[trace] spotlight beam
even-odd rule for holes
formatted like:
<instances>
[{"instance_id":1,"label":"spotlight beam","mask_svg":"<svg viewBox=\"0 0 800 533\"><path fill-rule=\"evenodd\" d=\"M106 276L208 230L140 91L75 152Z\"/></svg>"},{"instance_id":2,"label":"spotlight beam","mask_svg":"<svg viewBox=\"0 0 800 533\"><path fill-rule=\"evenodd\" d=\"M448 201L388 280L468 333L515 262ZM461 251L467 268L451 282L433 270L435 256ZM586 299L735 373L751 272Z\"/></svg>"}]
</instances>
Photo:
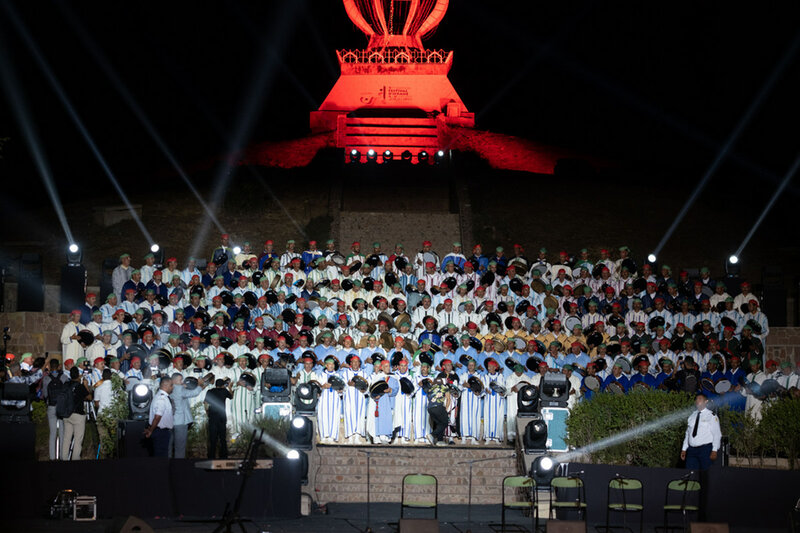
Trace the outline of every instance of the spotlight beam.
<instances>
[{"instance_id":1,"label":"spotlight beam","mask_svg":"<svg viewBox=\"0 0 800 533\"><path fill-rule=\"evenodd\" d=\"M790 47L785 52L758 93L745 112L699 183L694 189L689 199L683 203L680 211L655 249L654 252L657 257L661 251L707 184L710 179L715 173L755 114L785 69L790 63L800 45L800 31L795 36Z\"/></svg>"},{"instance_id":2,"label":"spotlight beam","mask_svg":"<svg viewBox=\"0 0 800 533\"><path fill-rule=\"evenodd\" d=\"M49 65L13 6L8 2L3 2L3 6L15 26L17 31L34 57L40 69L45 76L74 123L94 154L101 167L128 209L132 217L148 243L153 243L153 239L136 213L128 198L84 124Z\"/></svg>"},{"instance_id":3,"label":"spotlight beam","mask_svg":"<svg viewBox=\"0 0 800 533\"><path fill-rule=\"evenodd\" d=\"M67 242L71 243L75 242L56 187L51 170L44 154L37 130L26 101L20 89L19 83L10 61L4 42L0 41L0 79L11 105L12 111L22 131L23 137L33 157L35 165L44 184L51 202L64 232Z\"/></svg>"},{"instance_id":4,"label":"spotlight beam","mask_svg":"<svg viewBox=\"0 0 800 533\"><path fill-rule=\"evenodd\" d=\"M246 93L236 121L236 125L229 137L228 156L219 164L214 181L216 185L212 192L211 208L216 213L230 183L233 172L235 154L241 149L252 131L255 120L260 116L262 107L275 79L278 58L288 42L291 32L297 21L300 2L282 3L281 13L272 19L272 25L266 32L275 36L273 43L262 42L260 57L256 63L255 76ZM203 219L190 249L190 255L198 257L201 244L205 242L211 219Z\"/></svg>"},{"instance_id":5,"label":"spotlight beam","mask_svg":"<svg viewBox=\"0 0 800 533\"><path fill-rule=\"evenodd\" d=\"M753 236L766 216L770 211L777 200L797 172L800 167L800 153L789 170L763 210L754 224L738 248L734 255L738 258Z\"/></svg>"},{"instance_id":6,"label":"spotlight beam","mask_svg":"<svg viewBox=\"0 0 800 533\"><path fill-rule=\"evenodd\" d=\"M68 22L85 47L99 65L130 108L177 173L201 205L221 233L225 233L225 230L213 212L208 206L190 180L183 169L134 96L121 79L111 64L66 3L57 3Z\"/></svg>"}]
</instances>

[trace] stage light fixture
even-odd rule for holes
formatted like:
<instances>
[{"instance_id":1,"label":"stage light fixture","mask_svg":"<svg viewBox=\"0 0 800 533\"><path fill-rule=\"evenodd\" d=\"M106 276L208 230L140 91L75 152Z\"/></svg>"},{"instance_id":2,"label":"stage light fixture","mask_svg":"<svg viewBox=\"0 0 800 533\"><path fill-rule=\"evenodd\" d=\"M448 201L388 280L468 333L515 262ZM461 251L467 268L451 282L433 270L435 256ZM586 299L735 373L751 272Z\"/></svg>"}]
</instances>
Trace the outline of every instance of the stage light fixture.
<instances>
[{"instance_id":1,"label":"stage light fixture","mask_svg":"<svg viewBox=\"0 0 800 533\"><path fill-rule=\"evenodd\" d=\"M287 403L291 402L291 376L286 368L268 368L262 373L261 380L261 394L263 403Z\"/></svg>"},{"instance_id":2,"label":"stage light fixture","mask_svg":"<svg viewBox=\"0 0 800 533\"><path fill-rule=\"evenodd\" d=\"M530 476L535 482L537 487L548 487L555 476L559 467L559 463L549 455L544 455L538 458L531 464Z\"/></svg>"},{"instance_id":3,"label":"stage light fixture","mask_svg":"<svg viewBox=\"0 0 800 533\"><path fill-rule=\"evenodd\" d=\"M739 260L738 256L734 254L735 255L731 255L728 260L730 264L736 264L740 261Z\"/></svg>"},{"instance_id":4,"label":"stage light fixture","mask_svg":"<svg viewBox=\"0 0 800 533\"><path fill-rule=\"evenodd\" d=\"M518 393L517 400L518 413L517 418L537 416L539 409L539 391L536 386L528 384L521 387Z\"/></svg>"},{"instance_id":5,"label":"stage light fixture","mask_svg":"<svg viewBox=\"0 0 800 533\"><path fill-rule=\"evenodd\" d=\"M308 456L305 452L295 449L291 449L286 453L286 458L294 462L297 462L297 466L299 471L300 477L301 485L308 485L308 464L309 466Z\"/></svg>"},{"instance_id":6,"label":"stage light fixture","mask_svg":"<svg viewBox=\"0 0 800 533\"><path fill-rule=\"evenodd\" d=\"M655 263L657 258L656 259L656 255L652 253L650 253L647 258L647 261L650 263Z\"/></svg>"},{"instance_id":7,"label":"stage light fixture","mask_svg":"<svg viewBox=\"0 0 800 533\"><path fill-rule=\"evenodd\" d=\"M437 150L437 157L442 158L444 157L445 153L443 150L439 150L438 152Z\"/></svg>"},{"instance_id":8,"label":"stage light fixture","mask_svg":"<svg viewBox=\"0 0 800 533\"><path fill-rule=\"evenodd\" d=\"M241 247L237 246L234 246L233 249L234 254L236 255L240 254L242 250Z\"/></svg>"},{"instance_id":9,"label":"stage light fixture","mask_svg":"<svg viewBox=\"0 0 800 533\"><path fill-rule=\"evenodd\" d=\"M156 253L160 250L160 246L158 244L154 243L153 243L150 248L150 250L152 253Z\"/></svg>"},{"instance_id":10,"label":"stage light fixture","mask_svg":"<svg viewBox=\"0 0 800 533\"><path fill-rule=\"evenodd\" d=\"M377 152L373 149L369 149L367 153L367 160L370 162L377 162Z\"/></svg>"},{"instance_id":11,"label":"stage light fixture","mask_svg":"<svg viewBox=\"0 0 800 533\"><path fill-rule=\"evenodd\" d=\"M66 256L68 266L72 267L76 266L80 266L82 262L82 251L80 247L75 243L71 243L68 247Z\"/></svg>"},{"instance_id":12,"label":"stage light fixture","mask_svg":"<svg viewBox=\"0 0 800 533\"><path fill-rule=\"evenodd\" d=\"M319 387L314 384L304 383L297 386L294 403L296 415L308 415L313 416L316 412L316 408L318 401Z\"/></svg>"},{"instance_id":13,"label":"stage light fixture","mask_svg":"<svg viewBox=\"0 0 800 533\"><path fill-rule=\"evenodd\" d=\"M359 151L355 149L351 150L351 151L349 155L349 159L351 163L357 163L361 160L361 155Z\"/></svg>"},{"instance_id":14,"label":"stage light fixture","mask_svg":"<svg viewBox=\"0 0 800 533\"><path fill-rule=\"evenodd\" d=\"M312 421L305 416L300 415L294 417L291 422L291 425L287 433L287 441L290 446L297 450L310 450L313 446L313 440L314 434Z\"/></svg>"},{"instance_id":15,"label":"stage light fixture","mask_svg":"<svg viewBox=\"0 0 800 533\"><path fill-rule=\"evenodd\" d=\"M421 163L425 163L428 161L429 155L426 151L422 150L424 151L419 152L418 157L418 161Z\"/></svg>"},{"instance_id":16,"label":"stage light fixture","mask_svg":"<svg viewBox=\"0 0 800 533\"><path fill-rule=\"evenodd\" d=\"M393 157L393 153L389 150L385 150L383 154L383 161L386 162L392 161Z\"/></svg>"},{"instance_id":17,"label":"stage light fixture","mask_svg":"<svg viewBox=\"0 0 800 533\"><path fill-rule=\"evenodd\" d=\"M523 447L526 454L546 453L547 447L548 427L540 414L535 414L525 427L523 434Z\"/></svg>"},{"instance_id":18,"label":"stage light fixture","mask_svg":"<svg viewBox=\"0 0 800 533\"><path fill-rule=\"evenodd\" d=\"M129 393L129 404L131 416L130 420L148 420L149 416L149 408L153 396L150 387L141 383L136 385L135 385Z\"/></svg>"},{"instance_id":19,"label":"stage light fixture","mask_svg":"<svg viewBox=\"0 0 800 533\"><path fill-rule=\"evenodd\" d=\"M739 259L737 255L733 255L729 257L725 264L725 268L726 276L730 278L735 278L741 275L741 266L739 263Z\"/></svg>"},{"instance_id":20,"label":"stage light fixture","mask_svg":"<svg viewBox=\"0 0 800 533\"><path fill-rule=\"evenodd\" d=\"M409 162L411 161L413 156L410 150L406 150L401 153L401 160L405 162Z\"/></svg>"}]
</instances>

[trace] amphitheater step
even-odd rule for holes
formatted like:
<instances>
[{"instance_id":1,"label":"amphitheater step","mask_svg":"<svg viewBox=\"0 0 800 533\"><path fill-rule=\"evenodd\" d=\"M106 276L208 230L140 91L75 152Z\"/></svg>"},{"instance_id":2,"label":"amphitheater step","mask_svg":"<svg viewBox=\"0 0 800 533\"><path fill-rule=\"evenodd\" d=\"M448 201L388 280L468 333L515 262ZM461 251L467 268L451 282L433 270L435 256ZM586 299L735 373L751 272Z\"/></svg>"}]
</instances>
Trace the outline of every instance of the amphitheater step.
<instances>
[{"instance_id":1,"label":"amphitheater step","mask_svg":"<svg viewBox=\"0 0 800 533\"><path fill-rule=\"evenodd\" d=\"M319 503L336 502L342 503L367 502L367 459L365 451L375 452L370 461L370 499L374 502L400 502L402 478L407 474L422 473L434 475L438 480L439 502L445 504L467 504L469 496L469 465L460 463L473 460L492 459L487 461L474 464L472 474L472 502L476 504L500 504L502 480L507 475L517 475L520 467L517 458L512 456L514 449L509 447L486 448L453 446L443 447L402 446L364 447L354 446L333 446L319 445L309 456L310 461L309 470ZM515 494L509 490L506 498L525 499L525 494Z\"/></svg>"}]
</instances>

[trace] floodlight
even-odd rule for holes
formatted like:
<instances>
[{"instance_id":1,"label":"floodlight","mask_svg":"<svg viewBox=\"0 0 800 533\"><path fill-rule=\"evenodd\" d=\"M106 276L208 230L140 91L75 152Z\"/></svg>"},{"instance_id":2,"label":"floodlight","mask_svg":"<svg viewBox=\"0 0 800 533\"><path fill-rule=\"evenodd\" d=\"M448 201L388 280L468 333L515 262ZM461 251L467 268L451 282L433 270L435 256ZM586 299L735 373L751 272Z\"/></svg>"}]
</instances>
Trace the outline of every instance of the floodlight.
<instances>
[{"instance_id":1,"label":"floodlight","mask_svg":"<svg viewBox=\"0 0 800 533\"><path fill-rule=\"evenodd\" d=\"M68 247L66 256L68 266L79 266L82 261L82 251L80 247L75 243L71 243Z\"/></svg>"},{"instance_id":2,"label":"floodlight","mask_svg":"<svg viewBox=\"0 0 800 533\"><path fill-rule=\"evenodd\" d=\"M401 155L401 159L406 162L407 162L411 161L413 156L412 155L411 151L407 150L404 150Z\"/></svg>"},{"instance_id":3,"label":"floodlight","mask_svg":"<svg viewBox=\"0 0 800 533\"><path fill-rule=\"evenodd\" d=\"M537 487L549 486L552 480L555 476L558 469L559 463L551 457L547 455L540 456L532 464L530 474L536 484Z\"/></svg>"},{"instance_id":4,"label":"floodlight","mask_svg":"<svg viewBox=\"0 0 800 533\"><path fill-rule=\"evenodd\" d=\"M286 454L286 458L292 461L293 465L296 465L299 471L301 485L308 485L308 464L309 466L308 455L304 452L296 449L292 449Z\"/></svg>"},{"instance_id":5,"label":"floodlight","mask_svg":"<svg viewBox=\"0 0 800 533\"><path fill-rule=\"evenodd\" d=\"M728 260L731 264L737 264L739 260L738 256L734 254L735 255L731 255Z\"/></svg>"},{"instance_id":6,"label":"floodlight","mask_svg":"<svg viewBox=\"0 0 800 533\"><path fill-rule=\"evenodd\" d=\"M383 154L383 158L384 162L391 161L393 158L393 154L390 150L386 150Z\"/></svg>"},{"instance_id":7,"label":"floodlight","mask_svg":"<svg viewBox=\"0 0 800 533\"><path fill-rule=\"evenodd\" d=\"M131 420L148 420L149 416L149 407L153 397L151 388L145 384L139 383L129 392L129 405L131 416Z\"/></svg>"},{"instance_id":8,"label":"floodlight","mask_svg":"<svg viewBox=\"0 0 800 533\"><path fill-rule=\"evenodd\" d=\"M653 263L655 263L657 258L656 259L656 255L652 253L650 253L647 258L648 262Z\"/></svg>"},{"instance_id":9,"label":"floodlight","mask_svg":"<svg viewBox=\"0 0 800 533\"><path fill-rule=\"evenodd\" d=\"M291 422L291 426L287 433L287 441L289 445L298 450L312 450L314 433L313 428L313 423L306 416L295 416Z\"/></svg>"},{"instance_id":10,"label":"floodlight","mask_svg":"<svg viewBox=\"0 0 800 533\"><path fill-rule=\"evenodd\" d=\"M376 162L377 160L377 152L373 149L369 149L367 153L367 160L371 162Z\"/></svg>"},{"instance_id":11,"label":"floodlight","mask_svg":"<svg viewBox=\"0 0 800 533\"><path fill-rule=\"evenodd\" d=\"M237 246L236 245L233 249L234 254L236 255L240 254L242 250L241 247Z\"/></svg>"},{"instance_id":12,"label":"floodlight","mask_svg":"<svg viewBox=\"0 0 800 533\"><path fill-rule=\"evenodd\" d=\"M352 149L349 155L349 159L351 163L356 163L360 161L361 157L361 155L359 151L355 149Z\"/></svg>"},{"instance_id":13,"label":"floodlight","mask_svg":"<svg viewBox=\"0 0 800 533\"><path fill-rule=\"evenodd\" d=\"M298 415L314 415L316 411L316 407L318 402L319 388L314 384L305 383L297 385L296 392L294 403L295 411Z\"/></svg>"},{"instance_id":14,"label":"floodlight","mask_svg":"<svg viewBox=\"0 0 800 533\"><path fill-rule=\"evenodd\" d=\"M291 450L287 453L286 457L289 459L294 460L298 460L300 457L299 451L295 450Z\"/></svg>"},{"instance_id":15,"label":"floodlight","mask_svg":"<svg viewBox=\"0 0 800 533\"><path fill-rule=\"evenodd\" d=\"M156 253L160 250L160 246L158 244L154 243L153 243L150 248L150 249L152 253Z\"/></svg>"},{"instance_id":16,"label":"floodlight","mask_svg":"<svg viewBox=\"0 0 800 533\"><path fill-rule=\"evenodd\" d=\"M539 398L539 391L536 386L528 384L520 388L517 397L518 417L528 417L536 415L539 410L538 400Z\"/></svg>"},{"instance_id":17,"label":"floodlight","mask_svg":"<svg viewBox=\"0 0 800 533\"><path fill-rule=\"evenodd\" d=\"M544 453L547 449L547 443L548 429L546 424L541 415L535 414L531 421L527 424L523 433L523 446L525 454Z\"/></svg>"}]
</instances>

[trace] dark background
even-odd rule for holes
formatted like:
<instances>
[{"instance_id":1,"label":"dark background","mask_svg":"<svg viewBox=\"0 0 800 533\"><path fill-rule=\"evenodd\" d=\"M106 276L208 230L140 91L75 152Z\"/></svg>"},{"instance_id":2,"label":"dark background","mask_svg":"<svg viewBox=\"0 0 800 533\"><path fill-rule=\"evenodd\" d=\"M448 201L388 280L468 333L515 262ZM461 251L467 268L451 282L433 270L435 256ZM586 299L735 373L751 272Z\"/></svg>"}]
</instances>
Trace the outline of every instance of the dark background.
<instances>
[{"instance_id":1,"label":"dark background","mask_svg":"<svg viewBox=\"0 0 800 533\"><path fill-rule=\"evenodd\" d=\"M547 210L537 205L537 216L553 216L526 228L524 203L510 213L499 194L482 203L484 182L507 178L486 167L472 166L467 179L480 225L503 226L475 237L486 245L509 244L520 234L541 229L548 232L547 247L634 244L640 258L658 242L784 54L798 38L799 19L796 1L763 5L741 2L498 2L460 0L452 2L442 23L425 47L455 50L451 79L481 129L510 134L612 161L614 166L595 179L559 183L546 176L517 175L504 181L517 200L547 201ZM104 53L205 197L209 197L214 173L191 171L235 149L269 140L298 138L308 133L308 112L318 107L338 77L335 49L364 47L367 39L351 24L339 0L237 1L223 2L13 2L132 202L173 198L181 204L196 203L84 45L63 11L68 9ZM716 273L755 221L800 149L797 132L800 54L795 53L666 249L670 263L713 264ZM0 35L5 53L17 73L70 220L80 219L76 207L121 203L5 13L0 10ZM25 242L37 221L43 222L50 203L6 100L0 97L0 137L11 137L2 150L0 212L1 241ZM797 273L796 205L800 189L791 183L754 237L750 274L760 274L761 260L783 262L787 273ZM63 235L53 217L35 231L40 242L45 228L53 234L51 249L60 250ZM137 229L124 227L125 247L146 248ZM590 223L559 233L559 223L583 216ZM276 194L298 195L309 191L281 189L272 179ZM697 253L689 254L681 239L691 238ZM504 224L499 211L514 215L515 224ZM719 249L706 248L702 242L720 242ZM244 117L249 127L234 135ZM593 217L617 223L602 226ZM92 224L87 217L78 232Z\"/></svg>"}]
</instances>

